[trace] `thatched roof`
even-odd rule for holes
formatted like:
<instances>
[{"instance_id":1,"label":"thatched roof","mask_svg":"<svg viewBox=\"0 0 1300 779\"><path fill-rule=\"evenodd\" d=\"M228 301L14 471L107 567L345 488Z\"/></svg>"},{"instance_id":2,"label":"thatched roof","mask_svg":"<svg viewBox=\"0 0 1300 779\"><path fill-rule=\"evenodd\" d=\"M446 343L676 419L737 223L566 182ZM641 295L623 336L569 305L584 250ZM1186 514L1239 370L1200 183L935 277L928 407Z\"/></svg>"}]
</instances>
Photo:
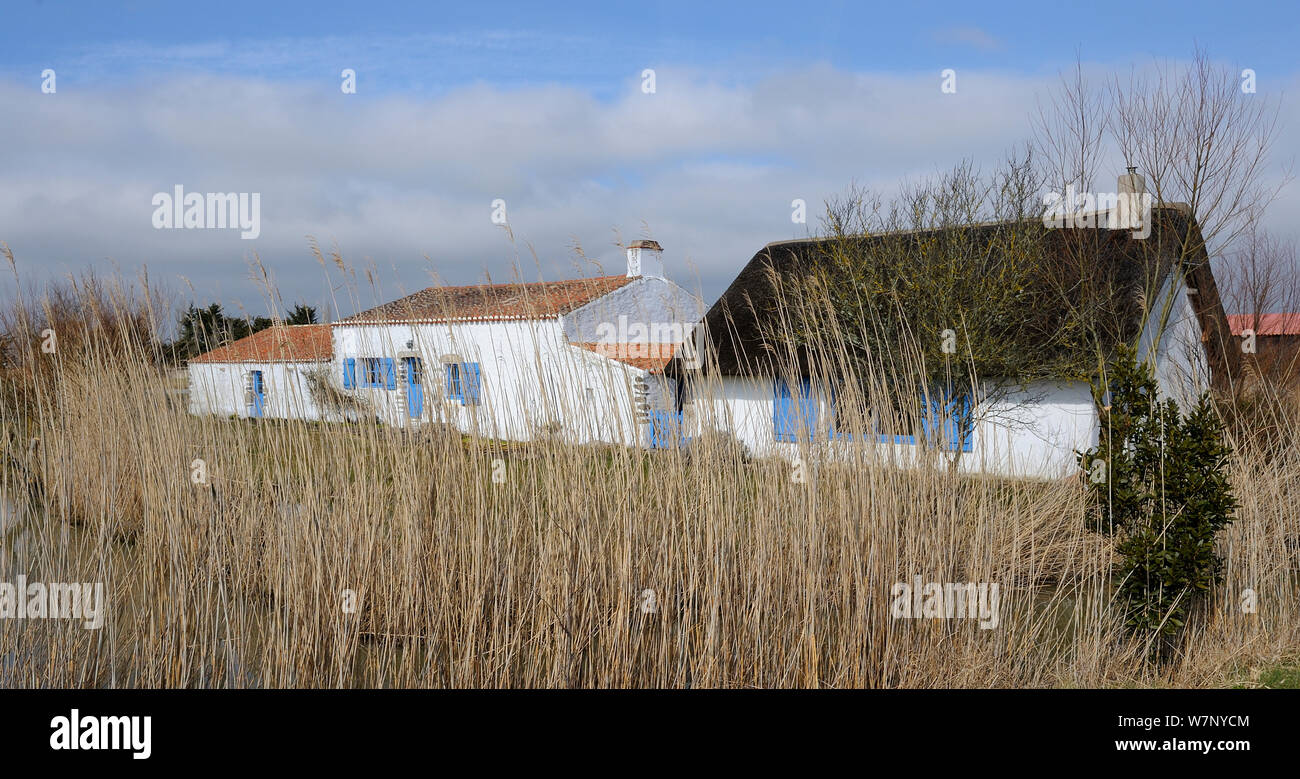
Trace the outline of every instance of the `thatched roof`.
<instances>
[{"instance_id":1,"label":"thatched roof","mask_svg":"<svg viewBox=\"0 0 1300 779\"><path fill-rule=\"evenodd\" d=\"M1219 385L1235 374L1239 359L1203 245L1199 227L1184 205L1166 205L1153 208L1151 235L1144 239L1134 238L1129 230L1070 228L1046 230L1042 237L1044 271L1050 269L1060 311L1044 310L1023 312L1038 327L1046 328L1078 297L1105 290L1114 316L1098 326L1102 348L1109 353L1119 342L1135 343L1143 327L1146 290L1158 290L1177 265L1184 243L1197 248L1183 265L1189 298L1200 323L1213 383ZM724 375L770 375L776 371L774 355L781 351L779 345L768 343L763 334L793 291L816 272L832 270L832 242L826 238L772 242L757 252L700 322L708 340L702 369ZM1016 228L1019 224L1005 222L974 225L963 229L974 250L962 253L996 264L996 251L979 251L997 244L998 231ZM861 239L869 251L872 242L890 239L924 240L930 233L898 233ZM686 370L680 357L668 365L664 372L675 377ZM970 273L986 273L990 268L974 263Z\"/></svg>"}]
</instances>

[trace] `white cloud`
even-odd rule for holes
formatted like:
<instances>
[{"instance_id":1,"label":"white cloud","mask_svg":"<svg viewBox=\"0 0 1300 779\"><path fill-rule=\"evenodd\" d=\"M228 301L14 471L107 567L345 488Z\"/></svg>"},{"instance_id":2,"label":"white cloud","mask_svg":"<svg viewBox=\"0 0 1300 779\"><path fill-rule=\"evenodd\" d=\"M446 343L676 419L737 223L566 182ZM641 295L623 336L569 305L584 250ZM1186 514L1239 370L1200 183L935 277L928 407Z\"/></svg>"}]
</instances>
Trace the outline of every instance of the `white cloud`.
<instances>
[{"instance_id":1,"label":"white cloud","mask_svg":"<svg viewBox=\"0 0 1300 779\"><path fill-rule=\"evenodd\" d=\"M935 33L935 39L940 43L966 46L986 51L992 51L1002 48L1001 42L989 33L979 27L969 26L960 26L941 29Z\"/></svg>"},{"instance_id":2,"label":"white cloud","mask_svg":"<svg viewBox=\"0 0 1300 779\"><path fill-rule=\"evenodd\" d=\"M764 77L750 84L728 84L700 73L659 68L655 95L643 95L631 76L621 97L604 101L578 88L550 84L512 88L473 85L435 96L341 94L336 81L280 83L234 76L196 76L83 91L61 83L57 95L44 95L30 84L0 83L7 119L0 126L0 233L28 272L72 270L113 258L125 269L147 262L153 279L188 277L202 298L259 297L246 277L245 258L254 250L275 273L284 298L326 303L329 287L306 247L305 235L339 243L349 261L374 260L387 291L424 287L433 268L451 283L508 277L515 254L536 278L525 242L536 249L547 279L572 275L571 243L577 241L615 273L623 262L613 236L637 237L644 222L665 247L669 270L690 281L694 264L711 299L761 245L814 230L820 203L855 182L883 189L948 167L967 157L990 166L1027 137L1035 96L1056 79L963 70L957 95L941 94L938 74L860 74L819 66ZM152 195L177 185L202 192L261 192L262 231L257 241L241 241L237 231L151 229ZM511 247L489 218L492 199L505 198L518 247ZM790 223L790 201L798 197L809 204L808 228ZM1283 203L1292 218L1300 209L1293 198Z\"/></svg>"}]
</instances>

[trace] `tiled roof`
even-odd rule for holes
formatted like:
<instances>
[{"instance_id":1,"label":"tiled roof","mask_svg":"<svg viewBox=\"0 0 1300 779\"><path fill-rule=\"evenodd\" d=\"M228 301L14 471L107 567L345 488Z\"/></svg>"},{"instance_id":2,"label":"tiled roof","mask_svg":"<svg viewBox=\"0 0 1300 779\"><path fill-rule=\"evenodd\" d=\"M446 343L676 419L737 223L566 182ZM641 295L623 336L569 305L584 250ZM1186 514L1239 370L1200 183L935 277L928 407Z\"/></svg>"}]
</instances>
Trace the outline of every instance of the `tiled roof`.
<instances>
[{"instance_id":1,"label":"tiled roof","mask_svg":"<svg viewBox=\"0 0 1300 779\"><path fill-rule=\"evenodd\" d=\"M1228 315L1228 320L1231 331L1234 336L1239 336L1247 329L1253 329L1256 335L1264 336L1281 335L1300 335L1300 312L1262 314L1256 319L1255 315L1245 314Z\"/></svg>"},{"instance_id":2,"label":"tiled roof","mask_svg":"<svg viewBox=\"0 0 1300 779\"><path fill-rule=\"evenodd\" d=\"M548 282L431 287L341 320L339 324L389 323L397 322L494 321L550 318L565 314L629 283L632 279L625 276L604 276L582 279Z\"/></svg>"},{"instance_id":3,"label":"tiled roof","mask_svg":"<svg viewBox=\"0 0 1300 779\"><path fill-rule=\"evenodd\" d=\"M222 347L217 348L191 359L190 363L319 361L332 359L333 353L332 347L331 326L326 324L311 325L280 326L268 328Z\"/></svg>"},{"instance_id":4,"label":"tiled roof","mask_svg":"<svg viewBox=\"0 0 1300 779\"><path fill-rule=\"evenodd\" d=\"M574 342L573 345L652 373L661 371L671 359L676 349L676 344L650 343L604 343Z\"/></svg>"}]
</instances>

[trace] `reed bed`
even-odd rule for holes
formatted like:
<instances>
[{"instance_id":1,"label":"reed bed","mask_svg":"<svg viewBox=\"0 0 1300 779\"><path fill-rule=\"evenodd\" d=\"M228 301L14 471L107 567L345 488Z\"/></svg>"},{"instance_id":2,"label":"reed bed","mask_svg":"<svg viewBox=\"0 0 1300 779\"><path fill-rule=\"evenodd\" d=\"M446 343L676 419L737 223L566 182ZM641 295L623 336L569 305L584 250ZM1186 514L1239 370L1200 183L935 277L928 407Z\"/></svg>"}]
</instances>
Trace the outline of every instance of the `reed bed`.
<instances>
[{"instance_id":1,"label":"reed bed","mask_svg":"<svg viewBox=\"0 0 1300 779\"><path fill-rule=\"evenodd\" d=\"M1300 654L1297 541L1300 537L1300 419L1284 397L1268 407L1281 420L1266 437L1234 425L1232 476L1242 509L1221 540L1227 579L1192 625L1175 662L1155 667L1124 633L1110 592L1111 543L1085 529L1085 491L1077 480L1044 483L965 475L934 464L905 470L865 453L842 459L808 457L806 479L793 479L789 462L741 457L720 437L703 436L688 448L663 451L567 443L555 438L508 444L486 436L358 424L192 417L174 398L154 343L162 321L153 299L112 284L16 304L3 321L7 341L0 412L5 441L0 581L104 582L107 614L102 630L86 630L75 620L0 620L0 687L352 687L747 688L1210 686L1229 684L1255 666ZM891 614L891 588L918 575L926 581L1000 583L998 627L983 630L972 620L896 619ZM58 319L62 339L54 355L39 350L41 324ZM1242 612L1244 588L1257 592L1258 613ZM207 464L206 484L190 479L196 458ZM506 461L505 481L491 479L496 459Z\"/></svg>"}]
</instances>

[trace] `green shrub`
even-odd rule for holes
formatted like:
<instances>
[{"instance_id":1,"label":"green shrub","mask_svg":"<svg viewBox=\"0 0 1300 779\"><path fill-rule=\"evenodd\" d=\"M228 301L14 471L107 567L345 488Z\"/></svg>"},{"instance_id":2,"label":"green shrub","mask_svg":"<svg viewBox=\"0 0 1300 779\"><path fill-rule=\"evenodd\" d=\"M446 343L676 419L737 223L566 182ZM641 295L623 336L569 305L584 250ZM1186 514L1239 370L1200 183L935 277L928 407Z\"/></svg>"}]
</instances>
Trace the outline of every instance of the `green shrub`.
<instances>
[{"instance_id":1,"label":"green shrub","mask_svg":"<svg viewBox=\"0 0 1300 779\"><path fill-rule=\"evenodd\" d=\"M1230 452L1223 442L1223 425L1205 393L1185 416L1173 400L1158 400L1151 368L1136 361L1133 349L1123 349L1096 393L1101 419L1099 446L1079 455L1094 500L1091 529L1115 536L1121 560L1115 572L1118 597L1125 607L1125 625L1133 634L1149 642L1153 659L1165 659L1176 645L1193 606L1222 581L1222 561L1215 551L1215 535L1231 521L1237 504L1223 467Z\"/></svg>"}]
</instances>

